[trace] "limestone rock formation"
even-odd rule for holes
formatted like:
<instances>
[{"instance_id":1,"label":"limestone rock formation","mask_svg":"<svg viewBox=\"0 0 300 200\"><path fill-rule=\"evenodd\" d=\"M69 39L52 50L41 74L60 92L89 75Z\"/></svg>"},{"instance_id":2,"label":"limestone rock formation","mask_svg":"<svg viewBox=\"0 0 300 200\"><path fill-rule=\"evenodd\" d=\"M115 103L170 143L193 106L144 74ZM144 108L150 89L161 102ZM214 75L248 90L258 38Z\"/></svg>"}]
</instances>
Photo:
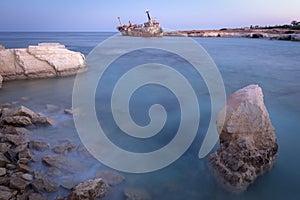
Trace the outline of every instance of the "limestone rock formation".
<instances>
[{"instance_id":1,"label":"limestone rock formation","mask_svg":"<svg viewBox=\"0 0 300 200\"><path fill-rule=\"evenodd\" d=\"M66 49L64 45L57 43L40 43L36 46L29 46L28 48L12 49L4 49L0 50L0 73L4 80L24 79L41 78L65 76L76 74L78 72L84 72L87 68L84 55L78 52L74 52ZM1 83L1 77L0 80Z\"/></svg>"},{"instance_id":2,"label":"limestone rock formation","mask_svg":"<svg viewBox=\"0 0 300 200\"><path fill-rule=\"evenodd\" d=\"M263 101L263 96L262 89L257 85L250 85L237 91L231 95L226 105L220 112L217 120L217 124L220 140L220 146L218 150L211 155L209 159L213 170L218 179L222 182L225 187L231 191L236 192L244 191L258 176L271 169L275 161L278 148L276 141L276 136L267 111Z\"/></svg>"}]
</instances>

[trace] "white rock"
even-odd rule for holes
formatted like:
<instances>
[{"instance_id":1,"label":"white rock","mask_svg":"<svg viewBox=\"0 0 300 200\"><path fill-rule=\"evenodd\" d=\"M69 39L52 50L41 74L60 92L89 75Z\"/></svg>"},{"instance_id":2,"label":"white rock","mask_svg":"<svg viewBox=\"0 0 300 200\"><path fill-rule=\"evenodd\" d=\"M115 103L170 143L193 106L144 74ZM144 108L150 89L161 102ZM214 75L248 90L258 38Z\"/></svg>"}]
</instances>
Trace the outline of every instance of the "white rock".
<instances>
[{"instance_id":1,"label":"white rock","mask_svg":"<svg viewBox=\"0 0 300 200\"><path fill-rule=\"evenodd\" d=\"M41 43L36 46L29 46L28 48L14 49L5 49L0 51L0 73L3 77L4 80L24 79L31 78L41 78L73 75L79 72L86 71L87 67L84 55L78 52L74 52L66 49L64 45L57 43Z\"/></svg>"}]
</instances>

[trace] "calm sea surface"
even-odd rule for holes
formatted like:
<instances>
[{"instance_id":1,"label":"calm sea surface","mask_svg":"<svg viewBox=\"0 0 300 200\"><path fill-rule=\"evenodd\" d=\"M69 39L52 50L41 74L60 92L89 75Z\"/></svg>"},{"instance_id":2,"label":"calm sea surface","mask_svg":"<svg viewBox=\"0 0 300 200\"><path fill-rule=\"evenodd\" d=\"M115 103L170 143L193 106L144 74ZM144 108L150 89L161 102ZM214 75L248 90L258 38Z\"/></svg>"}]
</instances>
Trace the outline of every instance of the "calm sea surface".
<instances>
[{"instance_id":1,"label":"calm sea surface","mask_svg":"<svg viewBox=\"0 0 300 200\"><path fill-rule=\"evenodd\" d=\"M213 59L218 67L224 81L227 95L249 84L259 84L263 89L266 105L276 132L279 148L277 161L272 170L259 178L244 193L237 195L231 194L223 190L215 181L208 168L207 158L199 160L198 152L209 123L210 115L210 105L209 94L203 80L187 67L182 67L178 70L194 83L200 83L194 88L200 101L201 119L199 131L192 145L182 157L170 166L155 172L144 174L132 174L119 172L127 179L122 184L112 187L106 199L123 199L123 191L126 187L144 189L149 192L153 199L300 199L300 147L299 143L300 139L300 43L295 42L237 38L193 38L203 46ZM178 108L178 103L172 94L162 87L144 87L136 92L130 105L131 113L138 124L146 125L148 121L147 110L152 103L159 103L165 106L169 114L166 126L157 141L139 144L139 140L123 138L112 121L108 99L112 86L110 86L128 66L134 66L142 60L148 61L155 57L166 58L166 65L179 67L187 65L180 59L169 56L165 52L145 50L134 52L125 58L117 60L114 64L114 70L102 83L108 86L103 90L98 86L95 99L98 119L106 125L106 130L110 132L109 138L117 144L131 151L146 152L163 146L171 140L178 127L178 119L180 115ZM53 146L63 139L68 138L78 145L81 143L76 131L72 117L64 114L63 109L71 107L74 77L29 80L5 82L0 92L0 103L14 102L15 106L24 105L35 111L40 112L55 119L56 123L54 127L42 127L38 129L33 129L34 134L30 137L35 139L46 140ZM20 48L35 45L40 42L59 42L66 45L68 49L81 52L87 56L95 46L114 33L0 33L0 43L7 48ZM81 156L76 151L67 155L81 171L75 174L52 178L55 182L59 184L71 176L77 182L95 177L97 171L109 169L93 158ZM46 174L48 169L39 162L31 164L33 168L39 169L41 173ZM57 110L47 110L46 104L57 105ZM51 149L43 153L36 153L37 158L50 153ZM59 194L66 194L65 189L60 189ZM58 194L47 194L51 199ZM25 100L21 98L28 96L29 100Z\"/></svg>"}]
</instances>

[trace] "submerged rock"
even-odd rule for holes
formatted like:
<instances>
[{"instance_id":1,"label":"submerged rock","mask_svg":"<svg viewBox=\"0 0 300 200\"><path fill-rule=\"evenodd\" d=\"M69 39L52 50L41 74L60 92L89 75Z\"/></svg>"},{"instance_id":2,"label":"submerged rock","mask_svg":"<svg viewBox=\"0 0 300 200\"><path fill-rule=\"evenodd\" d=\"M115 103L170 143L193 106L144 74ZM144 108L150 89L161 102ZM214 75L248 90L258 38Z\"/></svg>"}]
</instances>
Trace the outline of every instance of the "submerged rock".
<instances>
[{"instance_id":1,"label":"submerged rock","mask_svg":"<svg viewBox=\"0 0 300 200\"><path fill-rule=\"evenodd\" d=\"M116 172L110 171L99 171L101 172L97 172L96 175L97 178L101 178L107 183L112 186L117 185L123 182L125 178Z\"/></svg>"},{"instance_id":2,"label":"submerged rock","mask_svg":"<svg viewBox=\"0 0 300 200\"><path fill-rule=\"evenodd\" d=\"M150 195L146 190L134 188L125 188L124 191L124 195L126 200L151 200L151 196Z\"/></svg>"},{"instance_id":3,"label":"submerged rock","mask_svg":"<svg viewBox=\"0 0 300 200\"><path fill-rule=\"evenodd\" d=\"M44 151L48 149L49 149L50 145L49 143L41 141L33 140L29 142L29 148L34 149L38 151Z\"/></svg>"},{"instance_id":4,"label":"submerged rock","mask_svg":"<svg viewBox=\"0 0 300 200\"><path fill-rule=\"evenodd\" d=\"M101 198L105 196L109 189L109 187L106 183L105 184L101 178L97 178L99 179L94 179L88 180L75 186L71 193L67 198L69 200L88 200L92 199Z\"/></svg>"},{"instance_id":5,"label":"submerged rock","mask_svg":"<svg viewBox=\"0 0 300 200\"><path fill-rule=\"evenodd\" d=\"M5 80L40 78L63 76L73 75L79 72L86 71L87 67L84 55L78 52L74 52L67 49L64 45L57 43L40 43L36 46L29 46L28 48L20 49L5 49L0 51L0 73Z\"/></svg>"},{"instance_id":6,"label":"submerged rock","mask_svg":"<svg viewBox=\"0 0 300 200\"><path fill-rule=\"evenodd\" d=\"M250 85L237 91L230 96L225 108L223 108L219 114L217 122L217 126L220 136L220 146L218 150L210 156L210 161L213 170L217 176L222 182L224 186L231 191L236 192L240 192L246 189L258 176L271 169L275 161L278 148L276 141L276 136L267 111L263 101L263 96L262 89L257 85ZM225 117L225 121L221 120Z\"/></svg>"},{"instance_id":7,"label":"submerged rock","mask_svg":"<svg viewBox=\"0 0 300 200\"><path fill-rule=\"evenodd\" d=\"M52 148L52 151L59 154L65 154L73 150L76 150L76 145L71 142L72 141L66 141L68 142L63 143Z\"/></svg>"}]
</instances>

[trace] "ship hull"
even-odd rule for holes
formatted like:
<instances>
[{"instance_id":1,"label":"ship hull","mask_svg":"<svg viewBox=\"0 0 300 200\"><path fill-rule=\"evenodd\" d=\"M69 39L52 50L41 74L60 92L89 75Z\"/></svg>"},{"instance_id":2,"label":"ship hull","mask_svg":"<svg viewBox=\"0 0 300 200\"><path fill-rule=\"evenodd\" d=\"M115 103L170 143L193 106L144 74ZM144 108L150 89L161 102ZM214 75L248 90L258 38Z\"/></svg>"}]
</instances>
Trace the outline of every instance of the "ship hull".
<instances>
[{"instance_id":1,"label":"ship hull","mask_svg":"<svg viewBox=\"0 0 300 200\"><path fill-rule=\"evenodd\" d=\"M142 37L162 37L163 35L163 31L160 27L158 28L151 28L153 27L146 29L140 29L124 30L119 31L121 32L123 36Z\"/></svg>"}]
</instances>

